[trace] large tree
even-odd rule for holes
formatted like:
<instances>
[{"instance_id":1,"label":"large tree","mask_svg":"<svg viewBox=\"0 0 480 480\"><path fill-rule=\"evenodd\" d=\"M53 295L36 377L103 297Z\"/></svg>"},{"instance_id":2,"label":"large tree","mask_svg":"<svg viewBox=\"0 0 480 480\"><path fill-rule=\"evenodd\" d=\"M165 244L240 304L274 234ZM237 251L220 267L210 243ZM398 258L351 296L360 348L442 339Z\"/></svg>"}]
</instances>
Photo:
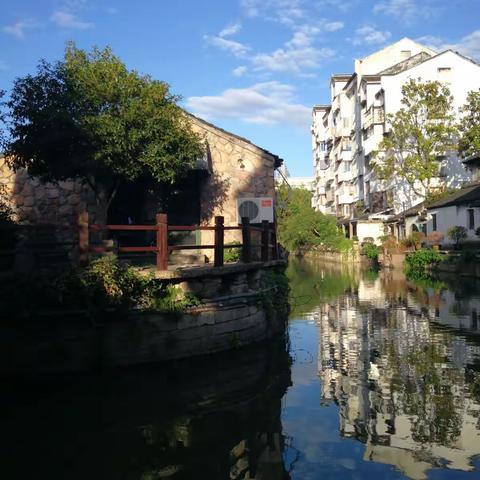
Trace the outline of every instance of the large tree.
<instances>
[{"instance_id":1,"label":"large tree","mask_svg":"<svg viewBox=\"0 0 480 480\"><path fill-rule=\"evenodd\" d=\"M455 116L451 106L453 99L447 86L437 81L422 82L418 80L410 79L402 88L401 108L394 114L388 115L386 120L389 130L384 136L378 147L378 151L374 155L374 168L379 178L388 181L399 179L406 181L414 192L420 196L424 196L429 192L433 178L438 177L443 156L456 148L456 139L458 135L458 129L455 122Z\"/></svg>"},{"instance_id":2,"label":"large tree","mask_svg":"<svg viewBox=\"0 0 480 480\"><path fill-rule=\"evenodd\" d=\"M462 156L466 158L472 155L480 153L480 90L476 91L470 91L467 97L467 101L462 110L463 115L461 119L460 126L461 137L459 143L459 151Z\"/></svg>"},{"instance_id":3,"label":"large tree","mask_svg":"<svg viewBox=\"0 0 480 480\"><path fill-rule=\"evenodd\" d=\"M77 178L88 184L94 191L100 206L107 210L121 183L143 179L148 181L173 183L192 167L197 158L204 153L201 138L193 132L185 113L178 105L179 97L172 94L167 84L129 69L107 48L102 50L95 48L89 52L78 49L72 42L66 48L64 59L56 63L41 61L35 74L16 79L9 99L5 103L9 112L8 127L9 136L5 145L5 152L14 169L26 167L30 174L47 181L56 181Z\"/></svg>"}]
</instances>

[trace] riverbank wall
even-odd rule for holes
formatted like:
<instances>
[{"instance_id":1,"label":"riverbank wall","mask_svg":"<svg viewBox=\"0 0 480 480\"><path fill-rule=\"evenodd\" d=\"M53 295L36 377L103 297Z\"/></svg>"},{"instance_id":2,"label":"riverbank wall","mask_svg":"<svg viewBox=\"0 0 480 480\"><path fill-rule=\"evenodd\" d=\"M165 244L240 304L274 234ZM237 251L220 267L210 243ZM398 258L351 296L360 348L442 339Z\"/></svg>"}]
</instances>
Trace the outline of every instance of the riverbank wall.
<instances>
[{"instance_id":1,"label":"riverbank wall","mask_svg":"<svg viewBox=\"0 0 480 480\"><path fill-rule=\"evenodd\" d=\"M226 265L222 268L208 267L186 268L158 273L159 280L175 285L193 294L200 299L200 305L182 312L154 312L132 311L123 314L107 313L100 318L91 318L84 312L66 312L54 314L40 314L34 318L2 326L0 357L0 376L84 371L179 359L236 349L285 334L288 314L288 293L277 291L276 279L282 279L285 263L281 261Z\"/></svg>"}]
</instances>

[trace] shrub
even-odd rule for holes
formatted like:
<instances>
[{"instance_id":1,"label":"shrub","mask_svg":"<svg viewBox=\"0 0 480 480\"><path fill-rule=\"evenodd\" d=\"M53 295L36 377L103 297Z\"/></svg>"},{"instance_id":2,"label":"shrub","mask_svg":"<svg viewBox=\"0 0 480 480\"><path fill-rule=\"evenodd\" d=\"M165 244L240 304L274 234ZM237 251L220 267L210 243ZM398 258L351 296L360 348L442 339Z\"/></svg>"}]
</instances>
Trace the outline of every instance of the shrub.
<instances>
[{"instance_id":1,"label":"shrub","mask_svg":"<svg viewBox=\"0 0 480 480\"><path fill-rule=\"evenodd\" d=\"M413 243L413 245L417 250L421 248L421 245L423 241L424 241L426 237L424 233L420 231L415 231L417 232L412 232L410 236Z\"/></svg>"},{"instance_id":2,"label":"shrub","mask_svg":"<svg viewBox=\"0 0 480 480\"><path fill-rule=\"evenodd\" d=\"M239 262L241 259L241 248L225 248L224 253L224 262ZM241 243L239 242L231 242L227 244L226 243L225 247L233 245L241 245Z\"/></svg>"},{"instance_id":3,"label":"shrub","mask_svg":"<svg viewBox=\"0 0 480 480\"><path fill-rule=\"evenodd\" d=\"M461 241L465 240L467 237L467 231L466 227L460 226L453 226L447 229L447 237L455 243L455 247L458 247Z\"/></svg>"},{"instance_id":4,"label":"shrub","mask_svg":"<svg viewBox=\"0 0 480 480\"><path fill-rule=\"evenodd\" d=\"M371 243L364 243L362 250L362 253L368 258L373 261L377 261L378 259L379 253L379 249L375 244Z\"/></svg>"},{"instance_id":5,"label":"shrub","mask_svg":"<svg viewBox=\"0 0 480 480\"><path fill-rule=\"evenodd\" d=\"M444 239L444 235L440 232L436 231L434 231L427 235L427 239L430 244L435 245L439 245L442 240Z\"/></svg>"},{"instance_id":6,"label":"shrub","mask_svg":"<svg viewBox=\"0 0 480 480\"><path fill-rule=\"evenodd\" d=\"M424 272L426 268L432 265L439 263L442 259L441 255L435 250L431 249L421 249L407 255L405 262L407 272Z\"/></svg>"}]
</instances>

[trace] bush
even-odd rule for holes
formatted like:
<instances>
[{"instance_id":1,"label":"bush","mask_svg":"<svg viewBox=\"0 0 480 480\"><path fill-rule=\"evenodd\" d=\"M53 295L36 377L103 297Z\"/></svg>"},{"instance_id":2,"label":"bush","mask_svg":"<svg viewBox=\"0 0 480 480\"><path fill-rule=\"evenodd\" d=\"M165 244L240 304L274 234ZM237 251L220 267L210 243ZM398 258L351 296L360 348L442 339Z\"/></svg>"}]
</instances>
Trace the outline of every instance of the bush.
<instances>
[{"instance_id":1,"label":"bush","mask_svg":"<svg viewBox=\"0 0 480 480\"><path fill-rule=\"evenodd\" d=\"M436 250L430 249L421 249L407 255L405 262L407 272L424 272L429 266L434 265L442 261L442 257Z\"/></svg>"},{"instance_id":2,"label":"bush","mask_svg":"<svg viewBox=\"0 0 480 480\"><path fill-rule=\"evenodd\" d=\"M379 253L379 249L375 244L371 243L364 243L362 250L362 253L368 258L373 261L377 261L378 259Z\"/></svg>"},{"instance_id":3,"label":"bush","mask_svg":"<svg viewBox=\"0 0 480 480\"><path fill-rule=\"evenodd\" d=\"M7 306L2 312L6 318L28 317L46 310L86 310L89 316L95 316L106 311L125 311L131 309L166 311L178 311L198 305L199 301L192 295L170 285L166 285L154 277L152 273L144 274L130 266L119 262L112 256L106 256L91 262L86 268L74 269L60 275L46 275L26 276L12 275L0 290L0 304Z\"/></svg>"},{"instance_id":4,"label":"bush","mask_svg":"<svg viewBox=\"0 0 480 480\"><path fill-rule=\"evenodd\" d=\"M225 248L224 253L224 262L228 263L229 262L239 262L241 259L241 253L242 249L240 248ZM226 243L225 247L233 245L241 245L241 243L239 242L231 242L227 244Z\"/></svg>"},{"instance_id":5,"label":"bush","mask_svg":"<svg viewBox=\"0 0 480 480\"><path fill-rule=\"evenodd\" d=\"M467 231L466 227L460 226L453 226L449 228L448 227L447 234L448 238L454 242L456 247L458 247L461 241L465 240L467 237Z\"/></svg>"}]
</instances>

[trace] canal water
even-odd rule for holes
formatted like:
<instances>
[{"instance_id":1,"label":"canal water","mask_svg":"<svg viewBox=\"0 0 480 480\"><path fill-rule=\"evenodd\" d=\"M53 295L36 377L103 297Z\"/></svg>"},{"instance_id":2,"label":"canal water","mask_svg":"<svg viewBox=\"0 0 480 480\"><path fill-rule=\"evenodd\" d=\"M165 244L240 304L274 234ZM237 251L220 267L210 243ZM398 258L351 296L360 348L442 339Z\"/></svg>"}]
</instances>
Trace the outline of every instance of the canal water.
<instances>
[{"instance_id":1,"label":"canal water","mask_svg":"<svg viewBox=\"0 0 480 480\"><path fill-rule=\"evenodd\" d=\"M292 261L287 269L291 284L291 310L288 338L251 348L175 364L141 367L4 385L0 403L2 414L1 469L3 478L153 480L162 479L255 480L364 479L480 479L480 284L469 278L407 280L400 271L374 272L353 267L309 261Z\"/></svg>"}]
</instances>

